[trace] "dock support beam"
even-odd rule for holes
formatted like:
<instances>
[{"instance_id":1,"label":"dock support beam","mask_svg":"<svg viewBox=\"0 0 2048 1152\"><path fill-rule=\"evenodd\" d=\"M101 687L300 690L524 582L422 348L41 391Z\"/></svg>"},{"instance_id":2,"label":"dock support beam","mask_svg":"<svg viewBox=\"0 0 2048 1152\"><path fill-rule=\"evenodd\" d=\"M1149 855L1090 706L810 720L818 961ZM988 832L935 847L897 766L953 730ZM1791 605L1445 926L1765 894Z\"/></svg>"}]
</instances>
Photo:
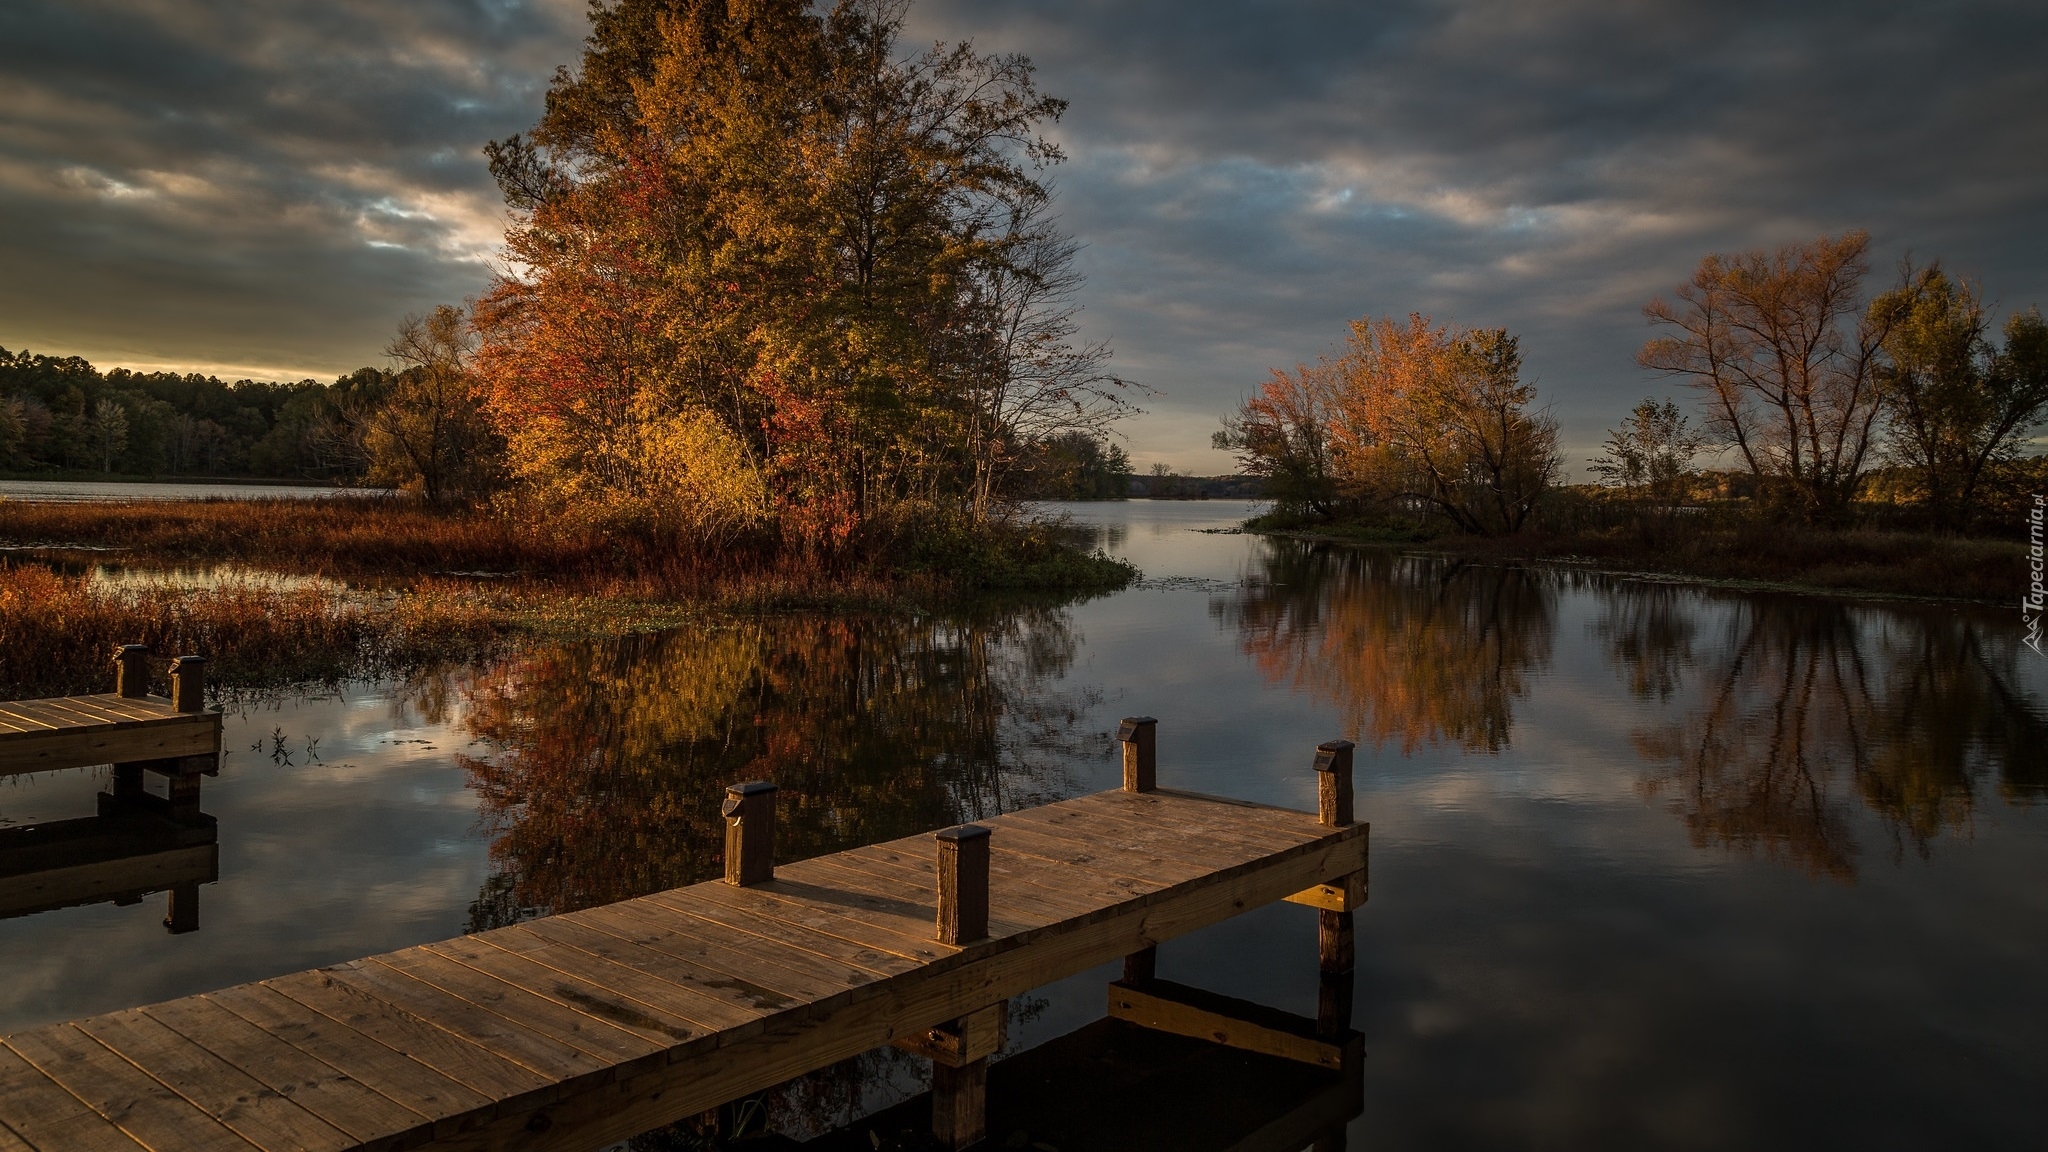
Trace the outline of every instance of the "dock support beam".
<instances>
[{"instance_id":1,"label":"dock support beam","mask_svg":"<svg viewBox=\"0 0 2048 1152\"><path fill-rule=\"evenodd\" d=\"M739 887L771 881L774 875L773 847L776 818L776 785L758 780L728 786L721 811L727 822L724 859L726 883Z\"/></svg>"}]
</instances>

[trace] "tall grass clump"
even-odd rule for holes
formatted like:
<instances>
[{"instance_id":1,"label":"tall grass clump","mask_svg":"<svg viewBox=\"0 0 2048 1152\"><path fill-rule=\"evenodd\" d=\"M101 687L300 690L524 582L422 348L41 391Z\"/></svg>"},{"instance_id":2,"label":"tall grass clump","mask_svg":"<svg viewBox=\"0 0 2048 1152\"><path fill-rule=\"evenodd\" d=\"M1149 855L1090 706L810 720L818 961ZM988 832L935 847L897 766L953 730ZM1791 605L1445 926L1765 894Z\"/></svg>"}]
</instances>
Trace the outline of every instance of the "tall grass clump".
<instances>
[{"instance_id":1,"label":"tall grass clump","mask_svg":"<svg viewBox=\"0 0 2048 1152\"><path fill-rule=\"evenodd\" d=\"M0 699L111 691L111 654L116 644L143 643L166 660L155 661L156 691L167 692L167 657L185 654L205 655L213 683L244 688L337 680L398 670L416 663L478 651L501 631L500 616L489 604L440 588L408 596L364 595L326 588L232 579L201 588L150 581L111 587L29 562L0 566Z\"/></svg>"}]
</instances>

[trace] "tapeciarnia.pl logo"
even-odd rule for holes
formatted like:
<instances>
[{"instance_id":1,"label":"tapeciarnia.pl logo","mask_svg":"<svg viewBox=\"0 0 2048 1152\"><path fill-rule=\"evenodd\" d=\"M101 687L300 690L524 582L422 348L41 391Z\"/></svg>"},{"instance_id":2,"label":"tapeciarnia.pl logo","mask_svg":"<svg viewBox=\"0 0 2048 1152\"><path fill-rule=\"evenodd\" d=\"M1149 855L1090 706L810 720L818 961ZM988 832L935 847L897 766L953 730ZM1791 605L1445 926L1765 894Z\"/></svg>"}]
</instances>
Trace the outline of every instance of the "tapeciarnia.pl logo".
<instances>
[{"instance_id":1,"label":"tapeciarnia.pl logo","mask_svg":"<svg viewBox=\"0 0 2048 1152\"><path fill-rule=\"evenodd\" d=\"M2048 603L2048 588L2044 588L2044 513L2048 513L2048 500L2036 493L2033 498L2029 519L2030 548L2029 557L2031 582L2029 590L2022 600L2022 619L2026 633L2023 642L2039 655L2043 655L2042 642L2042 614Z\"/></svg>"}]
</instances>

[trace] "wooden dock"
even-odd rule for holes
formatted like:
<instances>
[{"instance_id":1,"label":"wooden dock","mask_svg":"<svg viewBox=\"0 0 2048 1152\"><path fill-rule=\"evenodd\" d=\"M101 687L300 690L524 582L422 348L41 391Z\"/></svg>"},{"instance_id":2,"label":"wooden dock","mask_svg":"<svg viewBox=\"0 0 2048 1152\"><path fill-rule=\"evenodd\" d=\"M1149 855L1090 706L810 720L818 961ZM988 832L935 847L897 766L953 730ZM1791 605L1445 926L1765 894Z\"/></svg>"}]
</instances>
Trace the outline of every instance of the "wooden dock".
<instances>
[{"instance_id":1,"label":"wooden dock","mask_svg":"<svg viewBox=\"0 0 2048 1152\"><path fill-rule=\"evenodd\" d=\"M772 859L775 789L761 781L728 790L726 879L150 1006L16 1033L0 1042L0 1150L137 1149L589 1149L688 1117L876 1047L892 1043L933 1060L933 1130L948 1147L968 1147L984 1135L987 1062L999 1043L1007 998L1122 956L1123 1020L1321 1065L1357 1041L1335 1015L1316 1033L1233 1019L1151 977L1156 944L1286 898L1319 908L1322 969L1349 977L1352 909L1364 898L1368 826L1351 821L1349 743L1324 744L1316 754L1321 803L1317 815L1155 788L1153 721L1124 723L1125 787L925 835L778 866Z\"/></svg>"},{"instance_id":2,"label":"wooden dock","mask_svg":"<svg viewBox=\"0 0 2048 1152\"><path fill-rule=\"evenodd\" d=\"M218 772L222 743L222 716L204 711L204 661L197 657L179 657L169 665L170 697L148 694L149 651L138 645L123 645L115 651L115 693L0 703L0 777L108 764L113 768L112 787L98 798L98 815L0 830L0 918L107 900L128 904L158 890L171 892L165 926L177 934L198 929L198 886L218 878L216 822L199 810L202 778ZM143 785L146 772L166 778L166 796L155 796Z\"/></svg>"}]
</instances>

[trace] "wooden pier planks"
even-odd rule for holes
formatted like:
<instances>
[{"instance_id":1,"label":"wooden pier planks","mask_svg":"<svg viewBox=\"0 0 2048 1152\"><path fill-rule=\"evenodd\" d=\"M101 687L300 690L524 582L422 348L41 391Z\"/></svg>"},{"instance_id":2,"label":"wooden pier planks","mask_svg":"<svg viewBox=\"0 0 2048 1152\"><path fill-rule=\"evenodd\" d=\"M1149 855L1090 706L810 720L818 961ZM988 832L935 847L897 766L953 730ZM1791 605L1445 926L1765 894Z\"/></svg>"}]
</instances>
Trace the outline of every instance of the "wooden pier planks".
<instances>
[{"instance_id":1,"label":"wooden pier planks","mask_svg":"<svg viewBox=\"0 0 2048 1152\"><path fill-rule=\"evenodd\" d=\"M218 713L182 713L174 710L169 700L159 697L131 698L107 694L39 700L0 702L0 776L109 763L124 763L220 753L222 718Z\"/></svg>"},{"instance_id":2,"label":"wooden pier planks","mask_svg":"<svg viewBox=\"0 0 2048 1152\"><path fill-rule=\"evenodd\" d=\"M1180 792L1107 792L979 822L992 830L990 938L953 948L935 940L934 840L926 835L777 867L774 880L742 888L714 882L122 1013L18 1033L0 1043L0 1135L44 1152L82 1148L230 1149L443 1147L499 1150L591 1148L689 1115L1364 867L1367 826L1322 827L1312 815Z\"/></svg>"}]
</instances>

